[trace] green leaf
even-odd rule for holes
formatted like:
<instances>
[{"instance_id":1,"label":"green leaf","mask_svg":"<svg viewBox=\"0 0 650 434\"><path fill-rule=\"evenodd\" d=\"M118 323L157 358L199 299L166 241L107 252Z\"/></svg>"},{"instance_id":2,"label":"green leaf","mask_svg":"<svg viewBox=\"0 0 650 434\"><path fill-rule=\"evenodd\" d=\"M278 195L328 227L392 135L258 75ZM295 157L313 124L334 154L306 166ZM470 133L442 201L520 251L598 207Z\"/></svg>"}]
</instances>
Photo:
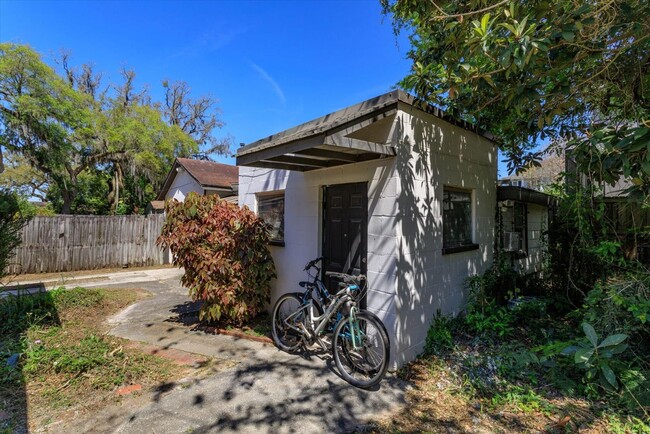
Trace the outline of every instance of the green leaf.
<instances>
[{"instance_id":1,"label":"green leaf","mask_svg":"<svg viewBox=\"0 0 650 434\"><path fill-rule=\"evenodd\" d=\"M584 332L587 338L591 344L595 347L598 345L598 338L596 333L594 329L591 325L587 323L583 323L582 326Z\"/></svg>"},{"instance_id":2,"label":"green leaf","mask_svg":"<svg viewBox=\"0 0 650 434\"><path fill-rule=\"evenodd\" d=\"M615 388L618 388L618 384L616 378L616 376L612 369L605 363L603 363L600 368L605 378L609 384Z\"/></svg>"},{"instance_id":3,"label":"green leaf","mask_svg":"<svg viewBox=\"0 0 650 434\"><path fill-rule=\"evenodd\" d=\"M495 84L491 76L490 75L487 75L483 76L483 78L491 87L495 87Z\"/></svg>"},{"instance_id":4,"label":"green leaf","mask_svg":"<svg viewBox=\"0 0 650 434\"><path fill-rule=\"evenodd\" d=\"M580 364L582 363L586 364L594 353L594 349L590 348L582 348L578 350L577 350L574 357L574 360L576 364Z\"/></svg>"},{"instance_id":5,"label":"green leaf","mask_svg":"<svg viewBox=\"0 0 650 434\"><path fill-rule=\"evenodd\" d=\"M481 27L484 32L487 32L488 27L490 18L490 14L488 13L483 16L481 20Z\"/></svg>"},{"instance_id":6,"label":"green leaf","mask_svg":"<svg viewBox=\"0 0 650 434\"><path fill-rule=\"evenodd\" d=\"M575 34L573 32L565 31L561 33L563 38L564 39L569 42L573 42L575 38Z\"/></svg>"},{"instance_id":7,"label":"green leaf","mask_svg":"<svg viewBox=\"0 0 650 434\"><path fill-rule=\"evenodd\" d=\"M580 348L580 347L573 345L572 345L563 349L560 353L562 355L568 355L575 354Z\"/></svg>"},{"instance_id":8,"label":"green leaf","mask_svg":"<svg viewBox=\"0 0 650 434\"><path fill-rule=\"evenodd\" d=\"M618 334L614 335L611 335L604 339L598 346L598 348L603 348L611 346L615 346L621 343L626 340L628 336L624 334Z\"/></svg>"},{"instance_id":9,"label":"green leaf","mask_svg":"<svg viewBox=\"0 0 650 434\"><path fill-rule=\"evenodd\" d=\"M517 34L517 29L512 25L508 23L502 23L501 26L505 28L511 32L512 34L516 36Z\"/></svg>"},{"instance_id":10,"label":"green leaf","mask_svg":"<svg viewBox=\"0 0 650 434\"><path fill-rule=\"evenodd\" d=\"M649 132L650 132L650 128L646 128L642 127L634 130L634 139L636 140L644 136L645 135Z\"/></svg>"}]
</instances>

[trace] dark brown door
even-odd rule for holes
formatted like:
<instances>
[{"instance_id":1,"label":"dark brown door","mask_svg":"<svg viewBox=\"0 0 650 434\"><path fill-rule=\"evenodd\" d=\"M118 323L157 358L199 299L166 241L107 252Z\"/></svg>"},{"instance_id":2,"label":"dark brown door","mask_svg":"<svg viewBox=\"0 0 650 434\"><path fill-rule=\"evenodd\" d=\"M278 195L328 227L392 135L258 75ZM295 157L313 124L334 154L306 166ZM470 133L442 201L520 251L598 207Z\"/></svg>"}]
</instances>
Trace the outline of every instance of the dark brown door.
<instances>
[{"instance_id":1,"label":"dark brown door","mask_svg":"<svg viewBox=\"0 0 650 434\"><path fill-rule=\"evenodd\" d=\"M367 183L354 183L326 186L324 190L323 223L323 255L326 259L324 270L329 271L342 272L355 275L367 273ZM336 286L335 282L331 282L324 275L326 284L330 290L334 290Z\"/></svg>"}]
</instances>

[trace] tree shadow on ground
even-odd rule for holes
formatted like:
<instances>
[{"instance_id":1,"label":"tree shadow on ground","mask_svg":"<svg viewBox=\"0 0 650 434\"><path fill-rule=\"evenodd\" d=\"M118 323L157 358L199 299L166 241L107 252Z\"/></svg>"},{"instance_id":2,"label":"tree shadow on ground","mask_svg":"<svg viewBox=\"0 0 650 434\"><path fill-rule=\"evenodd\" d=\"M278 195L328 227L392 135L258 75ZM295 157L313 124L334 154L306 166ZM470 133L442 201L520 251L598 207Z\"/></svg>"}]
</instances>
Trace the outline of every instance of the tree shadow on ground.
<instances>
[{"instance_id":1,"label":"tree shadow on ground","mask_svg":"<svg viewBox=\"0 0 650 434\"><path fill-rule=\"evenodd\" d=\"M286 357L282 354L281 360L256 358L238 366L231 372L221 377L216 393L205 393L214 388L206 387L206 392L189 390L186 399L198 396L203 397L202 409L209 408L211 413L208 419L193 428L192 432L199 433L230 431L257 431L310 432L314 431L335 432L349 431L364 425L375 416L394 409L395 405L403 402L404 383L392 377L385 379L375 391L368 391L351 386L339 378L331 375L333 365L319 360L307 360L301 355ZM319 359L323 356L312 354L314 359Z\"/></svg>"},{"instance_id":2,"label":"tree shadow on ground","mask_svg":"<svg viewBox=\"0 0 650 434\"><path fill-rule=\"evenodd\" d=\"M269 345L228 337L233 342L239 342L245 347L239 355L241 361L234 367L215 372L203 378L164 383L155 388L146 407L136 411L122 422L122 428L130 432L174 427L196 433L256 431L311 432L316 431L341 432L355 429L384 412L395 410L403 402L406 383L390 376L385 379L373 390L357 389L341 379L328 352L316 347L296 354L288 354L277 350ZM215 359L228 360L234 356L232 348L212 348Z\"/></svg>"},{"instance_id":3,"label":"tree shadow on ground","mask_svg":"<svg viewBox=\"0 0 650 434\"><path fill-rule=\"evenodd\" d=\"M201 299L196 301L187 301L181 304L176 305L170 309L170 313L176 314L165 321L180 323L186 326L195 325L200 323L199 318L199 312L204 302Z\"/></svg>"},{"instance_id":4,"label":"tree shadow on ground","mask_svg":"<svg viewBox=\"0 0 650 434\"><path fill-rule=\"evenodd\" d=\"M25 358L24 354L31 346L39 344L27 339L27 332L33 325L44 325L57 326L61 324L54 301L51 293L47 292L42 284L25 286L4 289L4 294L0 294L0 432L29 433L28 418L29 410L28 406L26 378L23 371Z\"/></svg>"}]
</instances>

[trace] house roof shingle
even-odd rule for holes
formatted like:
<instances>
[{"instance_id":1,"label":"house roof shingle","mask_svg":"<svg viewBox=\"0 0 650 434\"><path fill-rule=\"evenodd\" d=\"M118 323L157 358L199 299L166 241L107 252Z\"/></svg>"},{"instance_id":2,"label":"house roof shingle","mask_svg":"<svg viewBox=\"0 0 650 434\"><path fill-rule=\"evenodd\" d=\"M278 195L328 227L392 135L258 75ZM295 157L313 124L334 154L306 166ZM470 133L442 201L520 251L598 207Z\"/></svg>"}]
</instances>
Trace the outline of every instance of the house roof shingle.
<instances>
[{"instance_id":1,"label":"house roof shingle","mask_svg":"<svg viewBox=\"0 0 650 434\"><path fill-rule=\"evenodd\" d=\"M238 184L239 167L231 165L204 160L195 160L187 158L177 158L174 163L156 199L159 200L164 200L167 193L176 175L177 169L181 167L204 188L215 188L232 189L233 184Z\"/></svg>"},{"instance_id":2,"label":"house roof shingle","mask_svg":"<svg viewBox=\"0 0 650 434\"><path fill-rule=\"evenodd\" d=\"M178 163L200 184L204 187L217 187L230 188L232 184L238 183L238 179L239 167L205 160L196 160L185 158L177 158Z\"/></svg>"}]
</instances>

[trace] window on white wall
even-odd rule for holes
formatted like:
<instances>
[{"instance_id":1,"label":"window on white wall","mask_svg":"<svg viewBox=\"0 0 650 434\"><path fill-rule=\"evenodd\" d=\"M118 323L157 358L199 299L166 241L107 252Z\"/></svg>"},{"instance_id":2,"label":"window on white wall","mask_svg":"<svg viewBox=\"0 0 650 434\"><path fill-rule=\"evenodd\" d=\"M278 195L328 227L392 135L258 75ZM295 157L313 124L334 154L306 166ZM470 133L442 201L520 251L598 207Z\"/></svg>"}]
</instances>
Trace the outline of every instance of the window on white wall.
<instances>
[{"instance_id":1,"label":"window on white wall","mask_svg":"<svg viewBox=\"0 0 650 434\"><path fill-rule=\"evenodd\" d=\"M473 242L473 231L472 224L473 220L472 191L449 187L444 187L443 194L442 214L443 220L443 254L459 252L478 248L478 245Z\"/></svg>"},{"instance_id":2,"label":"window on white wall","mask_svg":"<svg viewBox=\"0 0 650 434\"><path fill-rule=\"evenodd\" d=\"M527 204L519 202L514 202L506 200L500 206L503 243L503 250L507 252L513 252L524 257L527 251L528 238L527 217Z\"/></svg>"},{"instance_id":3,"label":"window on white wall","mask_svg":"<svg viewBox=\"0 0 650 434\"><path fill-rule=\"evenodd\" d=\"M284 245L284 192L280 192L276 193L261 194L257 196L258 216L262 218L269 227L271 240L272 244L280 245Z\"/></svg>"},{"instance_id":4,"label":"window on white wall","mask_svg":"<svg viewBox=\"0 0 650 434\"><path fill-rule=\"evenodd\" d=\"M513 212L514 216L513 221L513 231L519 234L519 240L518 251L526 253L527 251L527 208L525 203L516 202L514 206Z\"/></svg>"}]
</instances>

